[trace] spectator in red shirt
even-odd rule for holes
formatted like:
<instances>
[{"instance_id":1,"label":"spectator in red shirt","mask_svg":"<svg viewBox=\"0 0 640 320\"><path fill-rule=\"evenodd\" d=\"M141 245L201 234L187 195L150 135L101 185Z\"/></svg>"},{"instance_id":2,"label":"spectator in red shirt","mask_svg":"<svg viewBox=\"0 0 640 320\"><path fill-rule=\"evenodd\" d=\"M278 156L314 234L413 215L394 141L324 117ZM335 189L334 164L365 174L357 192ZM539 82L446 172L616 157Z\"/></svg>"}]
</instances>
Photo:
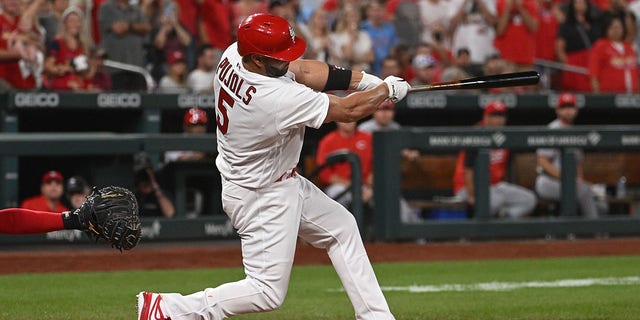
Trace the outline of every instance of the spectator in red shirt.
<instances>
[{"instance_id":1,"label":"spectator in red shirt","mask_svg":"<svg viewBox=\"0 0 640 320\"><path fill-rule=\"evenodd\" d=\"M536 52L535 57L541 59L554 61L556 56L555 47L555 43L559 21L557 14L559 10L559 3L552 0L539 0L538 12L539 26L536 35Z\"/></svg>"},{"instance_id":2,"label":"spectator in red shirt","mask_svg":"<svg viewBox=\"0 0 640 320\"><path fill-rule=\"evenodd\" d=\"M90 50L89 59L89 69L85 76L85 80L88 85L87 90L94 92L107 91L111 90L112 86L110 74L104 71L104 60L108 57L105 50L100 47L95 47Z\"/></svg>"},{"instance_id":3,"label":"spectator in red shirt","mask_svg":"<svg viewBox=\"0 0 640 320\"><path fill-rule=\"evenodd\" d=\"M246 18L252 14L257 13L265 13L269 12L268 1L260 0L240 0L232 2L230 5L231 11L231 18L230 22L232 26L238 26ZM237 28L232 28L231 32L234 38L237 36L236 34ZM224 2L224 1L217 0L217 1ZM211 0L204 0L209 1Z\"/></svg>"},{"instance_id":4,"label":"spectator in red shirt","mask_svg":"<svg viewBox=\"0 0 640 320\"><path fill-rule=\"evenodd\" d=\"M623 20L618 16L612 16L609 20L605 22L605 36L596 41L589 56L589 73L591 81L591 86L594 93L604 92L617 93L637 93L639 88L638 85L638 69L637 65L638 61L637 54L631 43L624 40L626 35L623 26Z\"/></svg>"},{"instance_id":5,"label":"spectator in red shirt","mask_svg":"<svg viewBox=\"0 0 640 320\"><path fill-rule=\"evenodd\" d=\"M186 60L187 66L190 70L196 68L197 50L199 40L198 33L199 14L198 10L200 5L201 0L173 0L176 6L176 10L178 14L178 21L188 32L191 36L191 40L185 51Z\"/></svg>"},{"instance_id":6,"label":"spectator in red shirt","mask_svg":"<svg viewBox=\"0 0 640 320\"><path fill-rule=\"evenodd\" d=\"M489 156L490 160L489 172L490 178L490 214L496 216L514 218L521 218L531 213L535 207L537 202L534 192L523 187L513 184L504 181L506 171L509 158L509 151L505 149L492 149ZM478 151L464 150L459 153L453 180L454 195L459 198L468 202L471 206L475 205L474 176L474 165ZM478 125L491 128L505 126L507 107L503 102L497 100L489 102L484 110L483 119Z\"/></svg>"},{"instance_id":7,"label":"spectator in red shirt","mask_svg":"<svg viewBox=\"0 0 640 320\"><path fill-rule=\"evenodd\" d=\"M579 67L587 68L589 52L594 42L600 37L601 31L597 19L591 14L593 13L591 2L587 0L571 0L567 8L566 20L559 25L556 41L556 57L559 62ZM568 71L562 71L562 89L570 91L580 91L585 92L591 90L589 77L586 75Z\"/></svg>"},{"instance_id":8,"label":"spectator in red shirt","mask_svg":"<svg viewBox=\"0 0 640 320\"><path fill-rule=\"evenodd\" d=\"M60 202L63 195L63 177L60 172L52 170L45 173L42 178L41 189L41 195L31 197L24 200L21 205L21 208L39 211L58 212L68 211L69 209Z\"/></svg>"},{"instance_id":9,"label":"spectator in red shirt","mask_svg":"<svg viewBox=\"0 0 640 320\"><path fill-rule=\"evenodd\" d=\"M88 40L81 37L81 33L83 22L83 14L78 8L71 6L65 10L62 16L62 31L52 42L47 45L47 52L45 62L45 72L49 77L49 83L48 88L56 90L83 90L87 87L83 75L89 68L88 60L86 54Z\"/></svg>"},{"instance_id":10,"label":"spectator in red shirt","mask_svg":"<svg viewBox=\"0 0 640 320\"><path fill-rule=\"evenodd\" d=\"M235 26L240 25L233 20L233 15L230 1L220 0L202 0L198 9L199 16L198 25L199 45L208 44L219 50L223 51L226 47L232 43L235 38ZM264 10L259 12L266 12L267 8L265 3Z\"/></svg>"},{"instance_id":11,"label":"spectator in red shirt","mask_svg":"<svg viewBox=\"0 0 640 320\"><path fill-rule=\"evenodd\" d=\"M20 61L22 60L24 64L35 57L29 57L32 50L28 50L28 37L24 37L31 25L30 20L31 17L27 17L24 24L21 24L22 17L22 10L17 0L0 0L0 7L2 10L0 13L0 80L0 88L11 89L33 89L36 85L36 81L34 75L30 74L23 76L21 72ZM33 5L39 5L38 1L34 3L26 10L33 14L34 9Z\"/></svg>"},{"instance_id":12,"label":"spectator in red shirt","mask_svg":"<svg viewBox=\"0 0 640 320\"><path fill-rule=\"evenodd\" d=\"M91 33L92 39L94 44L97 45L101 43L101 38L99 22L98 16L100 5L109 0L90 0L92 3L90 12L91 18Z\"/></svg>"},{"instance_id":13,"label":"spectator in red shirt","mask_svg":"<svg viewBox=\"0 0 640 320\"><path fill-rule=\"evenodd\" d=\"M192 35L197 35L198 33L197 27L198 21L198 6L200 1L196 0L174 0L174 2L177 6L178 16L178 20L181 25Z\"/></svg>"},{"instance_id":14,"label":"spectator in red shirt","mask_svg":"<svg viewBox=\"0 0 640 320\"><path fill-rule=\"evenodd\" d=\"M496 36L494 40L494 45L503 58L516 64L518 70L527 70L531 69L534 62L535 54L536 32L538 28L537 4L536 0L497 0L498 21L496 27Z\"/></svg>"},{"instance_id":15,"label":"spectator in red shirt","mask_svg":"<svg viewBox=\"0 0 640 320\"><path fill-rule=\"evenodd\" d=\"M372 137L370 133L357 130L357 125L355 122L349 123L344 123L336 122L337 126L336 130L328 134L320 140L316 156L316 161L319 166L324 164L328 155L334 152L341 151L349 151L357 154L361 162L363 201L367 202L371 200L373 195L372 186L373 179L372 164ZM334 198L342 194L348 189L351 182L351 169L349 164L345 162L328 167L321 171L319 175L320 180L326 185L325 191L330 197ZM336 200L345 206L349 205L351 201L349 193Z\"/></svg>"},{"instance_id":16,"label":"spectator in red shirt","mask_svg":"<svg viewBox=\"0 0 640 320\"><path fill-rule=\"evenodd\" d=\"M610 8L610 0L593 0L593 2L598 9L604 11Z\"/></svg>"}]
</instances>

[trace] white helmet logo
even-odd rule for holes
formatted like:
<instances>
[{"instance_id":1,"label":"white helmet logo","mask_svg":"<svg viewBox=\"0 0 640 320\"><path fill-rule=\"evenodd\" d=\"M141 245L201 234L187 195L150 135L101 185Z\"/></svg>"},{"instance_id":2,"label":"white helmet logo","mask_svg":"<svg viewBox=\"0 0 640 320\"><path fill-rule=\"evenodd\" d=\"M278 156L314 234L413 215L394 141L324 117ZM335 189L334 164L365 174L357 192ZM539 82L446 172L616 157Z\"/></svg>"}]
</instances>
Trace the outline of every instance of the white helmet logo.
<instances>
[{"instance_id":1,"label":"white helmet logo","mask_svg":"<svg viewBox=\"0 0 640 320\"><path fill-rule=\"evenodd\" d=\"M295 33L292 27L290 26L289 25L289 30L292 42L296 43L295 42Z\"/></svg>"}]
</instances>

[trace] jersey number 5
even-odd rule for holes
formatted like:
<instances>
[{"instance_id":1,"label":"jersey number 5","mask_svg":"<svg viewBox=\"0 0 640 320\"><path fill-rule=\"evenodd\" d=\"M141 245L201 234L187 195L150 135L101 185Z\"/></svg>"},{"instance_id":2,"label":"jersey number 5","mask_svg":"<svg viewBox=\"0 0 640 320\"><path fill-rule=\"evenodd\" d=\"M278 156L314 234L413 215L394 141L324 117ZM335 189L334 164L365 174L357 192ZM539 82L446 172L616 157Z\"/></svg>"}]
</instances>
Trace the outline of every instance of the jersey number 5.
<instances>
[{"instance_id":1,"label":"jersey number 5","mask_svg":"<svg viewBox=\"0 0 640 320\"><path fill-rule=\"evenodd\" d=\"M228 108L233 108L234 100L222 87L219 91L219 95L217 101L217 106L219 113L216 115L217 125L218 128L222 134L226 134L228 129L229 121L227 112Z\"/></svg>"}]
</instances>

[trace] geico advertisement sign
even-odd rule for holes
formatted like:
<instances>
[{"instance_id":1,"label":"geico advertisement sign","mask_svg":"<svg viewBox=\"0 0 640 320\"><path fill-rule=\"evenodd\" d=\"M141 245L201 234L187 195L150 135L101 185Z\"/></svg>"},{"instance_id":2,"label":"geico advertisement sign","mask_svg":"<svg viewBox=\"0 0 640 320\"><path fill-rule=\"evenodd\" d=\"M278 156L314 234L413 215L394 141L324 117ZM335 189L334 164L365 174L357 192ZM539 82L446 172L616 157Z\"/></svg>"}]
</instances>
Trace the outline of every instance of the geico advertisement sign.
<instances>
[{"instance_id":1,"label":"geico advertisement sign","mask_svg":"<svg viewBox=\"0 0 640 320\"><path fill-rule=\"evenodd\" d=\"M617 95L615 96L614 105L619 108L640 108L640 95L636 95L627 94L623 95Z\"/></svg>"},{"instance_id":2,"label":"geico advertisement sign","mask_svg":"<svg viewBox=\"0 0 640 320\"><path fill-rule=\"evenodd\" d=\"M97 99L97 103L98 107L105 108L137 108L141 106L141 98L140 94L134 93L127 94L107 93L98 94Z\"/></svg>"},{"instance_id":3,"label":"geico advertisement sign","mask_svg":"<svg viewBox=\"0 0 640 320\"><path fill-rule=\"evenodd\" d=\"M58 107L60 102L59 94L55 93L17 93L14 97L14 105L17 107Z\"/></svg>"},{"instance_id":4,"label":"geico advertisement sign","mask_svg":"<svg viewBox=\"0 0 640 320\"><path fill-rule=\"evenodd\" d=\"M512 108L516 107L518 100L516 95L508 93L506 94L483 94L478 96L478 105L484 108L488 104L493 101L502 101L507 107Z\"/></svg>"},{"instance_id":5,"label":"geico advertisement sign","mask_svg":"<svg viewBox=\"0 0 640 320\"><path fill-rule=\"evenodd\" d=\"M211 94L179 94L178 97L178 106L181 108L189 108L193 107L206 108L215 108L215 97Z\"/></svg>"},{"instance_id":6,"label":"geico advertisement sign","mask_svg":"<svg viewBox=\"0 0 640 320\"><path fill-rule=\"evenodd\" d=\"M412 94L407 96L407 104L408 108L415 109L441 109L447 107L447 98L445 94L431 94Z\"/></svg>"}]
</instances>

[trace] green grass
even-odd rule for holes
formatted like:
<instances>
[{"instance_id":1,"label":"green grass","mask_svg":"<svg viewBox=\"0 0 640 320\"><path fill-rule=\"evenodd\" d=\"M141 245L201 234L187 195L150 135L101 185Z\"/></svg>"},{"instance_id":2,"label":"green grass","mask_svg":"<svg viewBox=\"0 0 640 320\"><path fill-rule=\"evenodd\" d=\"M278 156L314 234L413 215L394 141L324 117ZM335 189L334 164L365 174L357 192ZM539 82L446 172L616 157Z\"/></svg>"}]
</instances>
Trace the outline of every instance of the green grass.
<instances>
[{"instance_id":1,"label":"green grass","mask_svg":"<svg viewBox=\"0 0 640 320\"><path fill-rule=\"evenodd\" d=\"M135 319L135 295L142 290L189 293L244 277L241 269L213 269L207 270L145 271L84 273L21 274L0 276L0 319ZM640 312L640 284L630 285L609 285L555 288L527 288L508 291L481 291L414 293L403 291L386 291L385 295L397 319L437 320L450 319L604 319L638 319ZM497 281L504 282L552 281L562 279L573 279L640 276L640 257L605 257L522 260L501 260L469 262L391 263L374 265L381 285L388 286L471 284ZM341 288L340 282L331 266L294 267L289 293L281 310L269 313L244 315L233 319L354 319L352 308L345 293L334 289Z\"/></svg>"}]
</instances>

